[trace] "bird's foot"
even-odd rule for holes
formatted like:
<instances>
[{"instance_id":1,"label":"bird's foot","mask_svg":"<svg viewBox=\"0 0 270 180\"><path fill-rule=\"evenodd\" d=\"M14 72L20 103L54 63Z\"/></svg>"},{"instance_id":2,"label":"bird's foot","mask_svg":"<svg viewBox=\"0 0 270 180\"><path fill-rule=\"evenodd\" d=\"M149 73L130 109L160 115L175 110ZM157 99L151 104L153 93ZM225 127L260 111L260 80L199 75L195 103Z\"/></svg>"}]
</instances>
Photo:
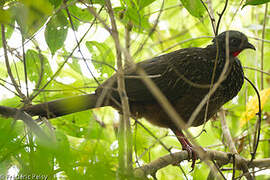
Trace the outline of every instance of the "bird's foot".
<instances>
[{"instance_id":1,"label":"bird's foot","mask_svg":"<svg viewBox=\"0 0 270 180\"><path fill-rule=\"evenodd\" d=\"M182 149L187 151L188 153L189 158L192 162L191 167L192 168L191 172L193 171L195 167L195 163L197 159L197 154L194 150L193 146L189 144L184 145L186 146L182 145Z\"/></svg>"},{"instance_id":2,"label":"bird's foot","mask_svg":"<svg viewBox=\"0 0 270 180\"><path fill-rule=\"evenodd\" d=\"M196 162L198 156L197 155L197 154L194 149L194 145L193 147L192 145L184 135L182 132L183 131L176 130L172 131L174 132L177 138L181 144L182 145L182 149L187 151L188 153L189 159L193 160L192 161L192 165L191 166L192 170L190 171L193 171L195 166L195 162Z\"/></svg>"}]
</instances>

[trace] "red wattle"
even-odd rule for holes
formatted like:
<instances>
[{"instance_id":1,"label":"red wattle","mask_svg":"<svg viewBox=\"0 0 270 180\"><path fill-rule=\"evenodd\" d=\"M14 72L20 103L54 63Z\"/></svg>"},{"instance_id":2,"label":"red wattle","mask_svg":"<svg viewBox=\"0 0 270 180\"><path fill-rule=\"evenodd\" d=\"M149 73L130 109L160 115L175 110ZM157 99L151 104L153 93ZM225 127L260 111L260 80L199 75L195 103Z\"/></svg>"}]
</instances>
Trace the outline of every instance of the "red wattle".
<instances>
[{"instance_id":1,"label":"red wattle","mask_svg":"<svg viewBox=\"0 0 270 180\"><path fill-rule=\"evenodd\" d=\"M233 53L233 55L234 57L238 56L241 51L237 51Z\"/></svg>"}]
</instances>

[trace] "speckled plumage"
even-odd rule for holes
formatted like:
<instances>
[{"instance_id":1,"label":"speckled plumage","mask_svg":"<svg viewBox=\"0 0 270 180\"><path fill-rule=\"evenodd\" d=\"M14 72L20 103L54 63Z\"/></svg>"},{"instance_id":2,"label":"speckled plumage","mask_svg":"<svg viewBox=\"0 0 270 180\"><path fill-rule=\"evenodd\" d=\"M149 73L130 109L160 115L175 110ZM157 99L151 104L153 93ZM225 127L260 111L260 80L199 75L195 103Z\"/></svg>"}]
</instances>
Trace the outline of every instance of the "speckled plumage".
<instances>
[{"instance_id":1,"label":"speckled plumage","mask_svg":"<svg viewBox=\"0 0 270 180\"><path fill-rule=\"evenodd\" d=\"M171 103L182 118L187 122L194 110L209 91L214 66L218 49L218 56L214 82L216 82L222 71L226 60L225 51L225 32L215 38L212 44L204 48L190 48L182 49L166 54L138 63L137 66L143 68L148 75L153 76L152 80ZM237 31L227 31L229 35L229 55L229 67L226 73L227 77L220 85L216 91L211 97L208 110L207 120L215 114L221 106L236 96L242 87L244 75L242 67L238 58L234 57L234 53L239 52L247 48L255 48L248 41L247 37L243 34ZM140 78L125 78L126 90L130 105L132 115L139 118L143 117L153 123L162 127L173 127L172 122L167 114L161 107L154 97ZM200 125L204 122L205 108L204 107L190 126L196 126ZM116 80L113 84L113 89L108 97L112 97L120 103ZM107 86L111 82L116 79L115 75L106 81L96 90L96 94L100 94L103 88ZM125 76L137 76L136 69L125 69ZM110 101L110 105L118 109L120 108Z\"/></svg>"}]
</instances>

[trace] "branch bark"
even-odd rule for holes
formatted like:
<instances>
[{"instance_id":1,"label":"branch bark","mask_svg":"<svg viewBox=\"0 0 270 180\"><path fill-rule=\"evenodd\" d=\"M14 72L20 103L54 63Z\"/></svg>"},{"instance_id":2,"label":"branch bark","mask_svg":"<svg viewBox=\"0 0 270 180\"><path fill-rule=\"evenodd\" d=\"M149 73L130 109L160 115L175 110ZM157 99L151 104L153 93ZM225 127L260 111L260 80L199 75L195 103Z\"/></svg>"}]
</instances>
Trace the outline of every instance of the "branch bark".
<instances>
[{"instance_id":1,"label":"branch bark","mask_svg":"<svg viewBox=\"0 0 270 180\"><path fill-rule=\"evenodd\" d=\"M128 99L127 94L125 88L124 73L122 59L121 54L121 48L117 27L115 20L114 14L110 0L106 0L106 5L108 13L110 18L111 24L111 34L115 43L117 58L117 69L118 67L117 79L119 95L121 100L122 111L123 115L120 115L120 121L119 142L119 172L120 177L123 172L129 172L132 168L132 141L131 143L132 137L130 123L130 112Z\"/></svg>"},{"instance_id":2,"label":"branch bark","mask_svg":"<svg viewBox=\"0 0 270 180\"><path fill-rule=\"evenodd\" d=\"M230 151L234 156L238 155L238 153L236 149L235 145L231 136L230 131L227 125L225 117L225 113L222 109L221 111L221 122L222 132L225 138ZM240 155L239 158L238 164L240 168L244 173L246 177L248 180L252 180L254 179L251 175L248 170L248 162L244 162L244 157L243 159Z\"/></svg>"},{"instance_id":3,"label":"branch bark","mask_svg":"<svg viewBox=\"0 0 270 180\"><path fill-rule=\"evenodd\" d=\"M20 120L24 121L24 122L30 129L32 131L37 135L37 137L41 139L43 141L40 141L50 146L53 141L53 139L48 136L37 124L32 118L31 116L21 110L14 108L2 106L0 106L0 111L2 116L9 117L11 117L15 119L16 120Z\"/></svg>"},{"instance_id":4,"label":"branch bark","mask_svg":"<svg viewBox=\"0 0 270 180\"><path fill-rule=\"evenodd\" d=\"M173 165L178 162L184 161L189 159L188 154L186 151L179 151L181 152L172 153L161 157L145 165L135 169L134 172L134 176L140 178L142 178L159 170L169 165ZM203 157L199 155L199 159L204 160L202 161L209 160L216 160L219 164L224 165L228 164L229 163L233 163L232 153L226 153L221 151L217 151L208 149L204 149L205 151L205 156L203 156ZM249 160L241 157L238 153L235 157L236 165L236 169L242 170L241 169L241 164L248 164L248 168L252 168L256 167L259 168L270 167L270 158L255 160L251 163L249 165Z\"/></svg>"}]
</instances>

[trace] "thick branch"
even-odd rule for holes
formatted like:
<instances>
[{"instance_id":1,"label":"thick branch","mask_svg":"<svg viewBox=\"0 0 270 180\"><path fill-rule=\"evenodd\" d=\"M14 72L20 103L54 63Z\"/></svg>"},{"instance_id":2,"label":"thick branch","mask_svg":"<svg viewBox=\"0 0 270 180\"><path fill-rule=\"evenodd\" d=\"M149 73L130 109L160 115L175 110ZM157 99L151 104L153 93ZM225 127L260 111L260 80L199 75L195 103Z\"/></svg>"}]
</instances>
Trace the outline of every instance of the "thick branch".
<instances>
[{"instance_id":1,"label":"thick branch","mask_svg":"<svg viewBox=\"0 0 270 180\"><path fill-rule=\"evenodd\" d=\"M24 121L24 122L30 129L31 130L39 137L42 141L43 142L49 145L50 142L50 144L52 143L52 139L44 133L44 132L36 123L32 118L31 116L24 112L18 109L9 107L1 106L0 107L0 111L2 116L9 117L11 117L15 119L16 120L20 120Z\"/></svg>"},{"instance_id":2,"label":"thick branch","mask_svg":"<svg viewBox=\"0 0 270 180\"><path fill-rule=\"evenodd\" d=\"M142 178L146 176L147 175L154 173L160 169L161 169L169 165L172 165L180 161L189 160L188 153L185 151L182 151L178 152L163 156L153 161L148 164L135 169L134 172L135 177ZM231 154L220 151L211 150L207 149L204 149L206 153L205 152L206 155L202 157L200 156L198 157L202 160L215 160L220 164L224 165L229 163L233 163L233 159ZM252 163L248 164L249 160L241 157L242 156L236 155L235 157L236 165L236 169L240 169L242 167L239 165L244 163L249 165L248 166L248 168L252 168L257 167L257 168L270 167L270 158L255 160Z\"/></svg>"}]
</instances>

